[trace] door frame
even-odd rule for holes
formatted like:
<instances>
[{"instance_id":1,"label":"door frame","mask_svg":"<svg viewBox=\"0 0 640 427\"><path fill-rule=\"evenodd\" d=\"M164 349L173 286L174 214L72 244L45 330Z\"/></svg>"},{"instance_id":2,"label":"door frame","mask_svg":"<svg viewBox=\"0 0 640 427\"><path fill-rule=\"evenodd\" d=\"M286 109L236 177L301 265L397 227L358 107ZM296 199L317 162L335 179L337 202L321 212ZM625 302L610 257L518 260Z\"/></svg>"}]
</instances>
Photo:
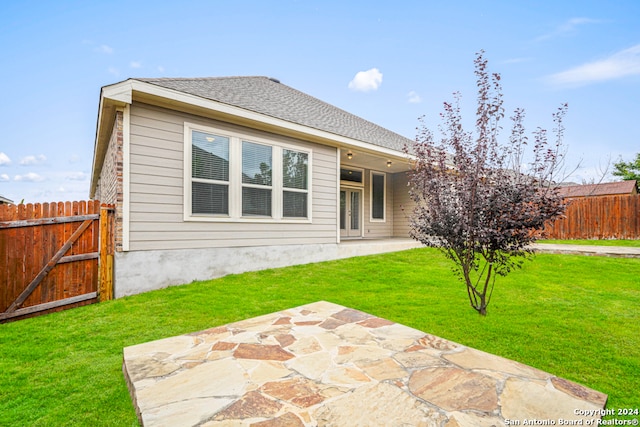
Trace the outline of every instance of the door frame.
<instances>
[{"instance_id":1,"label":"door frame","mask_svg":"<svg viewBox=\"0 0 640 427\"><path fill-rule=\"evenodd\" d=\"M358 205L359 213L359 228L357 233L352 235L353 230L351 228L350 214L346 214L345 219L345 223L346 227L343 229L341 224L342 212L342 204L340 203L339 210L338 227L341 239L359 239L363 238L364 218L364 192L362 187L340 186L339 195L339 201L340 201L342 192L345 191L345 209L351 211L351 202L350 193L359 193L359 207Z\"/></svg>"}]
</instances>

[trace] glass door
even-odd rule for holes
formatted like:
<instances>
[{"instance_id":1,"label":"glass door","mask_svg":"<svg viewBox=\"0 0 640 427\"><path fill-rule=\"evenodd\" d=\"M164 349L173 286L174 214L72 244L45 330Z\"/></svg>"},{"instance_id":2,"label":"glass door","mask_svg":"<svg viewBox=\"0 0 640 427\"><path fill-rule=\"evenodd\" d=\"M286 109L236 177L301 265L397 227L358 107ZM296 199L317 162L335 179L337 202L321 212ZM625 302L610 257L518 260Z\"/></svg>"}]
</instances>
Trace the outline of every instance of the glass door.
<instances>
[{"instance_id":1,"label":"glass door","mask_svg":"<svg viewBox=\"0 0 640 427\"><path fill-rule=\"evenodd\" d=\"M346 238L361 237L361 217L362 191L354 189L341 189L340 194L340 229L342 238Z\"/></svg>"}]
</instances>

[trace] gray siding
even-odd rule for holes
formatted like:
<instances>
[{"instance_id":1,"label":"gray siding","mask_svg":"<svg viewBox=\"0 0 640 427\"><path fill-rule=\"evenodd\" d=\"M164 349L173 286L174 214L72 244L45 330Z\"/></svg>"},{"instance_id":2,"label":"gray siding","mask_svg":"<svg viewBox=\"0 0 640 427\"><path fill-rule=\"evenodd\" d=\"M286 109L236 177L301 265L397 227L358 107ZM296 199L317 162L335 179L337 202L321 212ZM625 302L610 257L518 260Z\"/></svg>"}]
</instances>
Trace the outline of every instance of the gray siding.
<instances>
[{"instance_id":1,"label":"gray siding","mask_svg":"<svg viewBox=\"0 0 640 427\"><path fill-rule=\"evenodd\" d=\"M393 175L393 182L394 204L393 209L394 213L393 236L396 237L409 237L409 224L408 217L412 212L415 205L413 201L410 199L407 173L397 173Z\"/></svg>"},{"instance_id":2,"label":"gray siding","mask_svg":"<svg viewBox=\"0 0 640 427\"><path fill-rule=\"evenodd\" d=\"M156 250L303 244L336 243L337 213L336 190L337 181L336 160L336 149L241 127L149 105L134 103L131 108L130 131L130 250ZM297 223L205 222L183 221L183 160L184 122L214 127L231 132L238 131L312 150L312 223Z\"/></svg>"}]
</instances>

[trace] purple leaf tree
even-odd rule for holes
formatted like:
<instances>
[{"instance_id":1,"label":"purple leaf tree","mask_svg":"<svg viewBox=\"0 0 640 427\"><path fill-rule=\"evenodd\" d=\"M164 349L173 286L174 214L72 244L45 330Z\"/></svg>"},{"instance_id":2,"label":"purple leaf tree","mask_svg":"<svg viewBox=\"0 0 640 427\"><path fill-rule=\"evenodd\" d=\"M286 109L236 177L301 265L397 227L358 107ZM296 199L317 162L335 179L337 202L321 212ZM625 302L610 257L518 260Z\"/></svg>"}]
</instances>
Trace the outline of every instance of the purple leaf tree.
<instances>
[{"instance_id":1,"label":"purple leaf tree","mask_svg":"<svg viewBox=\"0 0 640 427\"><path fill-rule=\"evenodd\" d=\"M535 241L546 222L563 214L565 206L557 191L556 178L561 171L565 153L562 143L564 129L562 123L567 107L565 103L553 114L555 142L549 143L546 129L538 128L533 132L530 142L524 127L524 110L516 109L512 116L511 136L503 143L499 138L501 120L504 116L500 75L487 72L487 61L482 50L476 55L475 64L478 92L475 132L464 130L460 106L460 93L454 94L454 103L444 103L440 139L436 139L431 131L422 123L414 145L405 149L415 159L410 176L410 194L416 206L410 217L410 236L426 245L438 248L455 263L455 270L465 284L470 304L480 315L486 315L497 276L505 276L533 254L529 245Z\"/></svg>"}]
</instances>

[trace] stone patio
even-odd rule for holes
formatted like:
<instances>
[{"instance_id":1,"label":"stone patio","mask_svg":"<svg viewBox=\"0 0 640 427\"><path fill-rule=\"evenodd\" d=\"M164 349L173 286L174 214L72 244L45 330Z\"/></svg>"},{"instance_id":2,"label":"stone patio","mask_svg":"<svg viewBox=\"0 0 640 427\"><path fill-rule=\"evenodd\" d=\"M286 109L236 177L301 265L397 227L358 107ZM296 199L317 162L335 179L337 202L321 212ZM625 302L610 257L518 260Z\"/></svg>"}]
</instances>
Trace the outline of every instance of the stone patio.
<instances>
[{"instance_id":1,"label":"stone patio","mask_svg":"<svg viewBox=\"0 0 640 427\"><path fill-rule=\"evenodd\" d=\"M123 370L140 422L143 426L195 426L204 427L249 426L261 427L278 426L436 426L441 427L527 425L524 421L567 420L598 420L608 398L604 394L519 363L483 352L380 318L332 303L323 301L203 331L124 348Z\"/></svg>"}]
</instances>

